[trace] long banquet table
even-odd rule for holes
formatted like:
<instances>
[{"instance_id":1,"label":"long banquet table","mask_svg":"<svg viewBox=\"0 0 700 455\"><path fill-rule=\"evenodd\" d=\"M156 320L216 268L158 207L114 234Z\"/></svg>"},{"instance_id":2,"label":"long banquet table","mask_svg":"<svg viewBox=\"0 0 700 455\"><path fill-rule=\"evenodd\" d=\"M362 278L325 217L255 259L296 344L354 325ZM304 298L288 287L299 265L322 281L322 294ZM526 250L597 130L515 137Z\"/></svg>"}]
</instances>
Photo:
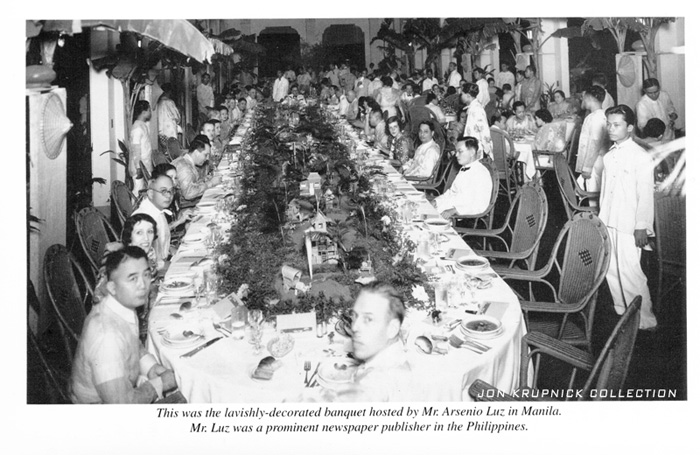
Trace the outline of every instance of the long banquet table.
<instances>
[{"instance_id":1,"label":"long banquet table","mask_svg":"<svg viewBox=\"0 0 700 455\"><path fill-rule=\"evenodd\" d=\"M261 359L269 354L264 347L277 333L273 326L266 324L262 339L263 351L256 356L247 336L242 340L225 337L190 358L180 358L181 354L193 348L183 349L164 343L161 332L172 324L189 324L202 332L204 341L223 336L212 324L221 320L221 316L204 302L191 310L177 312L181 299L167 299L161 293L150 313L148 347L165 366L174 370L180 390L190 403L257 402L282 402L297 396L304 391L304 363L309 360L315 368L318 362L331 362L350 351L351 340L337 333L331 338L324 336L319 338L314 334L295 334L295 348L281 360L282 365L269 381L253 379L251 375ZM407 316L408 340L404 348L417 383L426 384L416 394L416 401L469 401L468 388L475 379L482 379L506 391L511 391L518 385L521 339L526 331L518 299L502 278L494 278L490 288L475 291L475 297L480 301L493 302L486 314L500 319L505 330L500 336L481 342L492 348L483 354L466 349L455 349L446 344L447 355L425 354L415 348L414 341L419 335L448 334L443 328L433 324L426 311L409 310ZM200 246L184 243L173 259L165 280L190 277L203 271L195 262L208 253ZM185 238L196 238L200 231L205 230L215 213L214 206L224 192L221 188L212 188L205 193L198 206L198 216L188 228ZM397 194L415 191L376 151L370 150L374 163L382 166L384 171L395 184ZM461 249L474 254L460 236L451 229L443 237L442 250ZM463 307L450 307L443 312L445 321L475 317L465 312ZM418 215L422 217L439 217L432 205L423 198L418 202ZM408 236L416 239L424 228L409 222L404 228ZM437 256L430 264L434 267L454 265L454 261L446 260ZM347 131L357 142L358 149L367 148L366 144L359 142L349 125L345 124ZM454 267L438 269L458 277L461 272ZM244 128L233 139L232 143L240 143ZM172 313L180 313L184 319L173 320ZM224 168L235 169L236 162L226 164ZM331 322L327 330L334 330ZM197 302L189 296L186 300Z\"/></svg>"}]
</instances>

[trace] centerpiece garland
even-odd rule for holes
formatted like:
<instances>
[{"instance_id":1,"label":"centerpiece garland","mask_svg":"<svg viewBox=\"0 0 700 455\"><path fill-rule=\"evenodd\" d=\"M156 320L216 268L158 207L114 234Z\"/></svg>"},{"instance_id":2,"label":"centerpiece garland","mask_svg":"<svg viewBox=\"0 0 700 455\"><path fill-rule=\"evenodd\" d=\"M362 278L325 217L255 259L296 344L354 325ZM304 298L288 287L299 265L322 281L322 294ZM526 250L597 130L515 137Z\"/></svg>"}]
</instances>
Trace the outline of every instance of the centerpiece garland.
<instances>
[{"instance_id":1,"label":"centerpiece garland","mask_svg":"<svg viewBox=\"0 0 700 455\"><path fill-rule=\"evenodd\" d=\"M246 307L262 309L268 316L315 310L319 321L340 316L350 307L361 287L356 281L362 274L358 270L363 261L370 260L373 276L377 279L392 284L403 296L408 307L423 309L428 307L430 296L423 292L416 293L428 279L411 257L416 245L402 237L392 220L397 214L384 196L372 194L370 180L376 169L364 170L351 159L352 143L341 138L342 128L327 110L319 106L284 106L267 104L258 108L248 137L244 142L239 159L242 175L239 200L228 241L218 246L217 272L222 292L234 292L247 285ZM287 265L303 271L307 270L303 241L304 222L290 216L290 206L292 202L310 212L321 211L335 222L328 229L328 234L340 247L337 262L314 269L314 279L308 292L296 293L286 291L282 285L281 266ZM306 198L302 196L299 183L305 180L312 171L322 176L321 192ZM341 292L316 291L316 288L337 290ZM324 287L318 283L333 284Z\"/></svg>"}]
</instances>

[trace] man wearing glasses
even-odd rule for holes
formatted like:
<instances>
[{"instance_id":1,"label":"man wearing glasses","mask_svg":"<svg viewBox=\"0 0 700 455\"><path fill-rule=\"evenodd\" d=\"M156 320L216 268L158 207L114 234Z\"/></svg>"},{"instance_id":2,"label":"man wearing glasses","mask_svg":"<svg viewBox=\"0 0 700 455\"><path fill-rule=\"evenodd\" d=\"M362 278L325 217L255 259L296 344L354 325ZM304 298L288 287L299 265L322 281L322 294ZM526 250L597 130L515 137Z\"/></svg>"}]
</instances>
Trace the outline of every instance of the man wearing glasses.
<instances>
[{"instance_id":1,"label":"man wearing glasses","mask_svg":"<svg viewBox=\"0 0 700 455\"><path fill-rule=\"evenodd\" d=\"M211 150L209 139L203 135L198 135L192 141L189 148L189 152L173 161L172 164L176 167L180 188L181 197L186 201L192 202L201 197L206 190L219 184L221 180L220 176L216 176L204 178L201 177L197 168L206 162L209 157Z\"/></svg>"},{"instance_id":2,"label":"man wearing glasses","mask_svg":"<svg viewBox=\"0 0 700 455\"><path fill-rule=\"evenodd\" d=\"M154 245L158 262L163 261L167 261L171 254L170 249L170 245L171 235L168 221L165 214L172 214L168 208L172 201L174 193L174 188L172 179L166 175L160 175L150 181L147 190L147 196L132 214L142 213L150 215L156 221L157 237L155 240ZM190 216L190 211L183 211L179 217L186 217Z\"/></svg>"},{"instance_id":3,"label":"man wearing glasses","mask_svg":"<svg viewBox=\"0 0 700 455\"><path fill-rule=\"evenodd\" d=\"M666 129L664 133L662 141L666 142L674 139L674 123L678 116L669 95L665 91L661 91L659 81L655 78L650 78L643 82L643 86L644 95L636 105L637 125L638 129L642 131L649 120L653 118L657 118L664 122Z\"/></svg>"}]
</instances>

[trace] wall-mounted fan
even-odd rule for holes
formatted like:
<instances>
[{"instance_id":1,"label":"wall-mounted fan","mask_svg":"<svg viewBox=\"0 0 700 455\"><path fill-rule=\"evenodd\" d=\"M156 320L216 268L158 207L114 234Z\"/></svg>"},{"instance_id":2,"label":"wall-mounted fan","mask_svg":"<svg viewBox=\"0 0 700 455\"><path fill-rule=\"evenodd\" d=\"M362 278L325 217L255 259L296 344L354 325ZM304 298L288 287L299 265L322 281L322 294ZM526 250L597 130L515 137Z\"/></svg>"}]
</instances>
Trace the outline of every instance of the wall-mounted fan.
<instances>
[{"instance_id":1,"label":"wall-mounted fan","mask_svg":"<svg viewBox=\"0 0 700 455\"><path fill-rule=\"evenodd\" d=\"M52 94L46 97L40 110L39 126L40 130L40 145L44 152L50 159L54 159L60 154L65 137L72 126L72 124L65 114L65 109L62 100L56 94Z\"/></svg>"},{"instance_id":2,"label":"wall-mounted fan","mask_svg":"<svg viewBox=\"0 0 700 455\"><path fill-rule=\"evenodd\" d=\"M617 68L617 75L620 83L625 87L630 87L634 85L637 78L636 70L636 66L634 61L630 55L622 55L619 60Z\"/></svg>"}]
</instances>

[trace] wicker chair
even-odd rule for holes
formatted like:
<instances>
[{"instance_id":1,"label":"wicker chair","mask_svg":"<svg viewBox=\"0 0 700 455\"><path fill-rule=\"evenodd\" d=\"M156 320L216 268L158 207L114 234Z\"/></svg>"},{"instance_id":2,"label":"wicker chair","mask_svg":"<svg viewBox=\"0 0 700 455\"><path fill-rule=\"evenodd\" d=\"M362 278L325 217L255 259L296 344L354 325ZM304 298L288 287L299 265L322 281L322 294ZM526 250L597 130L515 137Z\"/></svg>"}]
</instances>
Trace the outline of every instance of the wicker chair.
<instances>
[{"instance_id":1,"label":"wicker chair","mask_svg":"<svg viewBox=\"0 0 700 455\"><path fill-rule=\"evenodd\" d=\"M493 159L498 173L500 186L499 191L502 191L508 198L509 202L512 201L512 197L513 193L517 187L517 183L515 178L516 172L515 167L517 164L517 156L520 154L515 149L512 139L509 134L495 127L491 127L490 131L493 147ZM509 157L505 151L508 147L513 156Z\"/></svg>"},{"instance_id":2,"label":"wicker chair","mask_svg":"<svg viewBox=\"0 0 700 455\"><path fill-rule=\"evenodd\" d=\"M50 300L57 317L64 342L68 363L72 362L87 312L92 303L93 291L84 272L78 263L63 245L55 244L47 250L44 259L44 279Z\"/></svg>"},{"instance_id":3,"label":"wicker chair","mask_svg":"<svg viewBox=\"0 0 700 455\"><path fill-rule=\"evenodd\" d=\"M460 234L464 237L481 237L497 241L488 243L499 250L476 250L477 254L493 259L509 261L507 265L500 266L496 264L491 265L498 274L503 269L515 267L519 261L524 261L526 269L533 270L536 262L540 241L546 225L548 216L548 206L545 192L539 184L532 182L521 187L512 203L504 220L503 226L493 229L461 229ZM505 239L509 237L510 243Z\"/></svg>"},{"instance_id":4,"label":"wicker chair","mask_svg":"<svg viewBox=\"0 0 700 455\"><path fill-rule=\"evenodd\" d=\"M659 313L663 307L662 302L663 297L677 285L685 281L686 271L686 209L684 196L661 193L655 193L655 219L656 245L659 266L656 296L656 303ZM672 284L663 288L664 276L673 278Z\"/></svg>"},{"instance_id":5,"label":"wicker chair","mask_svg":"<svg viewBox=\"0 0 700 455\"><path fill-rule=\"evenodd\" d=\"M114 180L111 185L111 200L115 207L120 223L122 226L127 218L131 216L135 206L135 198L132 192L128 188L124 182L118 180Z\"/></svg>"},{"instance_id":6,"label":"wicker chair","mask_svg":"<svg viewBox=\"0 0 700 455\"><path fill-rule=\"evenodd\" d=\"M596 201L599 197L600 192L587 192L581 189L578 185L572 171L563 155L557 155L553 157L553 163L557 181L568 218L572 219L575 213L588 212L598 214L599 209L598 206L590 206L590 201Z\"/></svg>"},{"instance_id":7,"label":"wicker chair","mask_svg":"<svg viewBox=\"0 0 700 455\"><path fill-rule=\"evenodd\" d=\"M617 398L600 392L605 391L618 391L623 389L626 380L639 325L641 300L641 296L637 296L630 304L616 325L597 358L588 352L581 350L541 333L533 332L526 334L522 339L519 393L517 397L507 394L480 380L476 380L469 388L469 395L477 401L532 401L524 392L528 389L528 396L540 396L535 393L539 376L540 355L547 355L566 363L572 367L568 388L573 389L578 370L588 371L589 375L581 390L579 401L596 401ZM534 358L535 369L531 388L528 384L530 360ZM574 397L564 396L566 400Z\"/></svg>"},{"instance_id":8,"label":"wicker chair","mask_svg":"<svg viewBox=\"0 0 700 455\"><path fill-rule=\"evenodd\" d=\"M492 190L489 204L483 212L473 215L453 215L452 218L454 228L460 235L463 232L471 232L471 229L477 229L481 223L487 229L491 229L493 221L493 215L499 191L499 185L498 174L490 161L482 160L482 164L487 168L492 179ZM468 226L459 226L459 224L465 224Z\"/></svg>"},{"instance_id":9,"label":"wicker chair","mask_svg":"<svg viewBox=\"0 0 700 455\"><path fill-rule=\"evenodd\" d=\"M69 403L70 401L67 391L68 377L69 370L62 371L53 364L49 359L49 353L45 343L32 330L29 323L29 318L27 318L27 402L31 404L30 396L34 394L30 390L41 390L41 396L47 398L52 403ZM30 279L28 282L28 289L27 294L28 306L39 305L34 286ZM30 378L34 378L38 379L38 376L32 376L30 373L34 367L38 368L42 380L41 384L32 385Z\"/></svg>"},{"instance_id":10,"label":"wicker chair","mask_svg":"<svg viewBox=\"0 0 700 455\"><path fill-rule=\"evenodd\" d=\"M572 133L571 137L567 143L563 152L558 152L543 150L533 150L533 157L536 169L543 175L546 171L554 169L554 164L553 160L558 156L562 156L567 163L572 160L572 156L575 156L577 152L581 130L581 125L578 121ZM544 157L548 158L545 160L541 159Z\"/></svg>"},{"instance_id":11,"label":"wicker chair","mask_svg":"<svg viewBox=\"0 0 700 455\"><path fill-rule=\"evenodd\" d=\"M117 241L119 237L112 226L103 214L93 207L86 207L75 214L74 219L78 236L82 247L90 262L94 278L97 277L105 248L107 243Z\"/></svg>"},{"instance_id":12,"label":"wicker chair","mask_svg":"<svg viewBox=\"0 0 700 455\"><path fill-rule=\"evenodd\" d=\"M501 270L502 276L506 281L520 281L527 282L529 286L529 300L521 299L521 305L529 331L537 331L552 335L573 345L583 346L590 352L597 291L607 272L611 254L611 245L607 229L598 217L589 213L576 215L564 226L556 240L550 257L544 267L534 271L514 269ZM533 286L543 295L542 289L552 292L545 298L536 298L533 291Z\"/></svg>"}]
</instances>

